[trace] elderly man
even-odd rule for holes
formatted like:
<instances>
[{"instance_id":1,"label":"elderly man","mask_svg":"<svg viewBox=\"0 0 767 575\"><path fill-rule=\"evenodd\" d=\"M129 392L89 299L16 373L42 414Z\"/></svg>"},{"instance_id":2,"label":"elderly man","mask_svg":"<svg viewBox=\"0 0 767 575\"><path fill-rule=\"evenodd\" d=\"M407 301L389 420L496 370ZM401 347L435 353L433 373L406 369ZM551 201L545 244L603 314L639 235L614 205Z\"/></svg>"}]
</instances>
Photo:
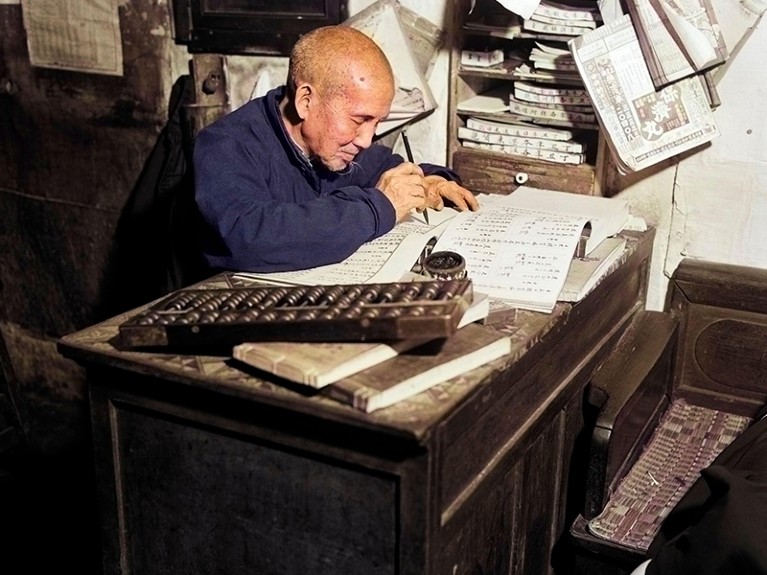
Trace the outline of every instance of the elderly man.
<instances>
[{"instance_id":1,"label":"elderly man","mask_svg":"<svg viewBox=\"0 0 767 575\"><path fill-rule=\"evenodd\" d=\"M394 94L394 77L389 61L374 41L360 31L346 26L333 26L316 29L300 39L291 52L287 85L276 89L225 116L199 133L194 150L195 199L203 221L203 256L211 270L286 271L333 263L348 257L363 244L387 232L414 211L429 207L441 209L445 202L461 210L478 208L475 196L458 184L456 175L445 167L407 162L384 146L371 146L377 124L388 115Z\"/></svg>"}]
</instances>

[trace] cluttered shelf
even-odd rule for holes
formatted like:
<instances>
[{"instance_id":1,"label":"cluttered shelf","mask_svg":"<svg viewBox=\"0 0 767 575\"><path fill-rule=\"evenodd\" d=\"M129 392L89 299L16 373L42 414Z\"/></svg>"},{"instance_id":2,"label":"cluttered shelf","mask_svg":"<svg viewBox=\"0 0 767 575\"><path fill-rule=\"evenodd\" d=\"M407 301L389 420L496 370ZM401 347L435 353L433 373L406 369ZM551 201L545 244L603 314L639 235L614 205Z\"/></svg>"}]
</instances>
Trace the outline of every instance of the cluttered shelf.
<instances>
[{"instance_id":1,"label":"cluttered shelf","mask_svg":"<svg viewBox=\"0 0 767 575\"><path fill-rule=\"evenodd\" d=\"M553 15L544 15L540 21L522 19L496 2L479 1L457 26L458 41L452 53L451 94L449 121L449 152L452 166L472 189L485 192L508 193L521 183L537 187L586 194L598 194L600 187L599 169L604 158L597 120L566 43L574 34L596 26L596 16L592 9L578 22L542 1L541 6ZM583 28L571 24L583 24Z\"/></svg>"},{"instance_id":2,"label":"cluttered shelf","mask_svg":"<svg viewBox=\"0 0 767 575\"><path fill-rule=\"evenodd\" d=\"M715 86L727 60L735 55L766 8L762 2L747 7L735 1L696 0L685 4L630 0L603 18L602 7L589 0L543 0L532 5L506 9L507 3L480 0L464 6L456 28L457 41L452 54L449 154L457 171L470 183L483 191L509 191L509 179L481 178L483 153L501 153L518 159L505 167L527 177L521 157L547 161L554 176L543 183L532 179L530 185L582 193L600 193L601 181L608 168L624 174L640 171L677 155L703 149L720 134L712 111L721 103ZM498 113L497 124L525 126L535 141L506 140L511 128L472 127L478 114ZM561 183L574 165L591 167L593 178L575 178L575 188ZM572 139L567 150L560 149L562 140L570 140L573 130L595 131L590 139ZM474 155L462 155L465 148L482 150ZM502 160L493 158L494 165L502 165Z\"/></svg>"}]
</instances>

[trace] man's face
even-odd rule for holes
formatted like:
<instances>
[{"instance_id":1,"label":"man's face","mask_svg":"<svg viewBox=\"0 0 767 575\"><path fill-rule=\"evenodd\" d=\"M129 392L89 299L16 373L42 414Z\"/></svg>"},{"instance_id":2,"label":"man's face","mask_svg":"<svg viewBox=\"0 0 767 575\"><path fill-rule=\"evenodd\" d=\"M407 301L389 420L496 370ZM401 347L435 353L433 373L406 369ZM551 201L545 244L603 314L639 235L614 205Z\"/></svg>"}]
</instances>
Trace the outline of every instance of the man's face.
<instances>
[{"instance_id":1,"label":"man's face","mask_svg":"<svg viewBox=\"0 0 767 575\"><path fill-rule=\"evenodd\" d=\"M363 85L353 85L342 92L328 97L318 93L318 102L304 120L302 128L302 136L310 157L317 159L331 171L341 171L348 167L358 153L370 146L377 126L389 113L393 97L393 89L385 83L373 81Z\"/></svg>"}]
</instances>

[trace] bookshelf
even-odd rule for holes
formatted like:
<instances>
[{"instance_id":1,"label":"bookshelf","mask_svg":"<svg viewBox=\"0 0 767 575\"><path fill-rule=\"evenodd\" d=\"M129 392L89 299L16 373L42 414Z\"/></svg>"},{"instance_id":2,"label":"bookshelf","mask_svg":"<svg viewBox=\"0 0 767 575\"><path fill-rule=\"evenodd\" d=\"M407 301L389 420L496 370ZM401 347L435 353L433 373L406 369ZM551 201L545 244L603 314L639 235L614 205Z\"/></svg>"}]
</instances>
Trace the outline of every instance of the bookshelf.
<instances>
[{"instance_id":1,"label":"bookshelf","mask_svg":"<svg viewBox=\"0 0 767 575\"><path fill-rule=\"evenodd\" d=\"M514 16L494 0L478 0L470 13L470 0L460 0L456 5L454 14L453 39L450 57L450 92L448 116L448 156L451 167L457 171L466 186L476 192L509 193L521 183L518 178L526 179L527 186L586 194L600 195L603 166L608 157L599 130L557 126L553 128L572 131L574 140L584 145L582 163L563 163L540 159L514 152L530 153L517 147L509 153L509 147L502 151L469 147L459 135L472 120L502 121L506 123L521 116L505 111L465 111L466 100L479 95L493 93L509 95L514 92L515 83L528 83L546 87L583 88L575 78L570 86L537 81L529 82L514 70L525 62L536 43L566 48L566 42L571 36L544 34L521 29L510 21L507 26L497 25ZM504 63L486 68L462 65L461 57L464 50L487 54L498 49L504 53ZM507 30L503 33L483 26L488 22Z\"/></svg>"}]
</instances>

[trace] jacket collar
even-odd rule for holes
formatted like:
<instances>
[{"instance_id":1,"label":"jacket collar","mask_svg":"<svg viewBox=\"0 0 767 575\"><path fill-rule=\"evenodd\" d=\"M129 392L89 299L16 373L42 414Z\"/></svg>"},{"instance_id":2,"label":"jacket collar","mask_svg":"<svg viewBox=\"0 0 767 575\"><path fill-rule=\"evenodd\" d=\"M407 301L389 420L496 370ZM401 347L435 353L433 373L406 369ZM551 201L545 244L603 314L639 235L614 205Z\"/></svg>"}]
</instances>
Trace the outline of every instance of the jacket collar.
<instances>
[{"instance_id":1,"label":"jacket collar","mask_svg":"<svg viewBox=\"0 0 767 575\"><path fill-rule=\"evenodd\" d=\"M265 113L269 122L288 156L294 164L313 170L311 162L300 148L293 140L288 133L283 121L279 106L285 94L286 86L280 86L269 91L264 95L265 103Z\"/></svg>"}]
</instances>

